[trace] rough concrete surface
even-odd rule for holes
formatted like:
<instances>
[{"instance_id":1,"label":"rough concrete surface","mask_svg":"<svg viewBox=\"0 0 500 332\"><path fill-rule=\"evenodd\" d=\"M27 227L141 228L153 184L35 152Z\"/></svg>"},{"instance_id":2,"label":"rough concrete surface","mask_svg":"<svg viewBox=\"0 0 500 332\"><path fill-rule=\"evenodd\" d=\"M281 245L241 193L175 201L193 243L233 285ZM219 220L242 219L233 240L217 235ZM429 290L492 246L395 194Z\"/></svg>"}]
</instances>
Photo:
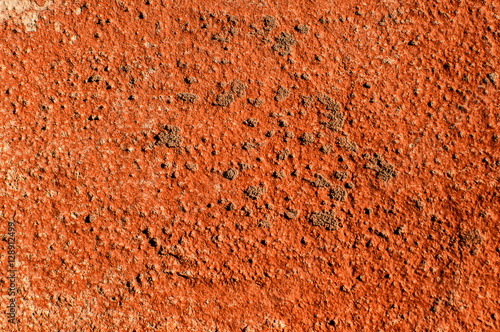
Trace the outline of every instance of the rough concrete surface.
<instances>
[{"instance_id":1,"label":"rough concrete surface","mask_svg":"<svg viewBox=\"0 0 500 332\"><path fill-rule=\"evenodd\" d=\"M499 234L500 100L500 15L497 1L159 1L0 1L0 235L0 331L500 331L500 238ZM9 322L8 303L16 299L15 323ZM9 273L9 255L15 249L15 278ZM11 225L15 225L15 247L11 244ZM16 288L14 295L8 293L14 279Z\"/></svg>"},{"instance_id":2,"label":"rough concrete surface","mask_svg":"<svg viewBox=\"0 0 500 332\"><path fill-rule=\"evenodd\" d=\"M54 4L54 1L50 1L39 0L35 1L25 0L0 0L0 23L4 22L8 19L12 19L13 22L24 25L25 31L30 32L36 31L37 28L36 23L39 17L39 13L48 9L52 5Z\"/></svg>"}]
</instances>

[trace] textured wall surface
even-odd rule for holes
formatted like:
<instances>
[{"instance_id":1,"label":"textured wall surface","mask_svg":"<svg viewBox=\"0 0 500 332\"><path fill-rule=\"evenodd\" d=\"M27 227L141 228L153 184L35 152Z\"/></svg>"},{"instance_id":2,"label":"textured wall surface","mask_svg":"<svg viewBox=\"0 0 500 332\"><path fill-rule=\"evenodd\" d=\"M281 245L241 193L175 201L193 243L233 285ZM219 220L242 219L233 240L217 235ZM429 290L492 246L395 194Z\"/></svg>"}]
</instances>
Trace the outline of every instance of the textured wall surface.
<instances>
[{"instance_id":1,"label":"textured wall surface","mask_svg":"<svg viewBox=\"0 0 500 332\"><path fill-rule=\"evenodd\" d=\"M0 1L0 158L0 263L0 331L500 331L500 209L499 10L497 1L210 1L5 1ZM17 242L17 324L8 323L8 223L15 221Z\"/></svg>"}]
</instances>

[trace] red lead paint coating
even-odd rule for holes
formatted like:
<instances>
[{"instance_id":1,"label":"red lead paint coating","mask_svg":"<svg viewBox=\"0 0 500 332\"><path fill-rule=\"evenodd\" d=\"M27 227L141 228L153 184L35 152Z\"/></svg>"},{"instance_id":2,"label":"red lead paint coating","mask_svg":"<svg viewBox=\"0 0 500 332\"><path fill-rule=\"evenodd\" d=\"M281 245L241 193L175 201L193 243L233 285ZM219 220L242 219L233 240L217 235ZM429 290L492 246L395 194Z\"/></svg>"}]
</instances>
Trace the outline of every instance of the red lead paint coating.
<instances>
[{"instance_id":1,"label":"red lead paint coating","mask_svg":"<svg viewBox=\"0 0 500 332\"><path fill-rule=\"evenodd\" d=\"M10 233L8 223L15 219L16 245L17 326L9 324L7 314L0 315L0 324L16 331L96 330L103 331L410 331L499 330L499 148L498 7L492 2L417 2L198 1L111 1L47 2L45 9L18 0L14 12L2 12L0 66L0 222L2 234ZM2 310L8 312L8 241L0 241Z\"/></svg>"}]
</instances>

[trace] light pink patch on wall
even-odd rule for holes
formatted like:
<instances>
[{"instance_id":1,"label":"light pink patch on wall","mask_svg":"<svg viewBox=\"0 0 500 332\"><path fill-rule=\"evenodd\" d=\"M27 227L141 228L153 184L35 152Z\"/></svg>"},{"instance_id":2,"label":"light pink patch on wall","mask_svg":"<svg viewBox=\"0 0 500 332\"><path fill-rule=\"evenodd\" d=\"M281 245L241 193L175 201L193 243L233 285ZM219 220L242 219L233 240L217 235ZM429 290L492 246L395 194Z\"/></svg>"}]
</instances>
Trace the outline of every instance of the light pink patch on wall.
<instances>
[{"instance_id":1,"label":"light pink patch on wall","mask_svg":"<svg viewBox=\"0 0 500 332\"><path fill-rule=\"evenodd\" d=\"M4 22L5 20L12 19L17 24L23 24L27 32L28 31L36 31L37 27L36 24L40 12L49 8L54 2L53 0L38 0L34 1L30 0L0 0L0 22Z\"/></svg>"}]
</instances>

